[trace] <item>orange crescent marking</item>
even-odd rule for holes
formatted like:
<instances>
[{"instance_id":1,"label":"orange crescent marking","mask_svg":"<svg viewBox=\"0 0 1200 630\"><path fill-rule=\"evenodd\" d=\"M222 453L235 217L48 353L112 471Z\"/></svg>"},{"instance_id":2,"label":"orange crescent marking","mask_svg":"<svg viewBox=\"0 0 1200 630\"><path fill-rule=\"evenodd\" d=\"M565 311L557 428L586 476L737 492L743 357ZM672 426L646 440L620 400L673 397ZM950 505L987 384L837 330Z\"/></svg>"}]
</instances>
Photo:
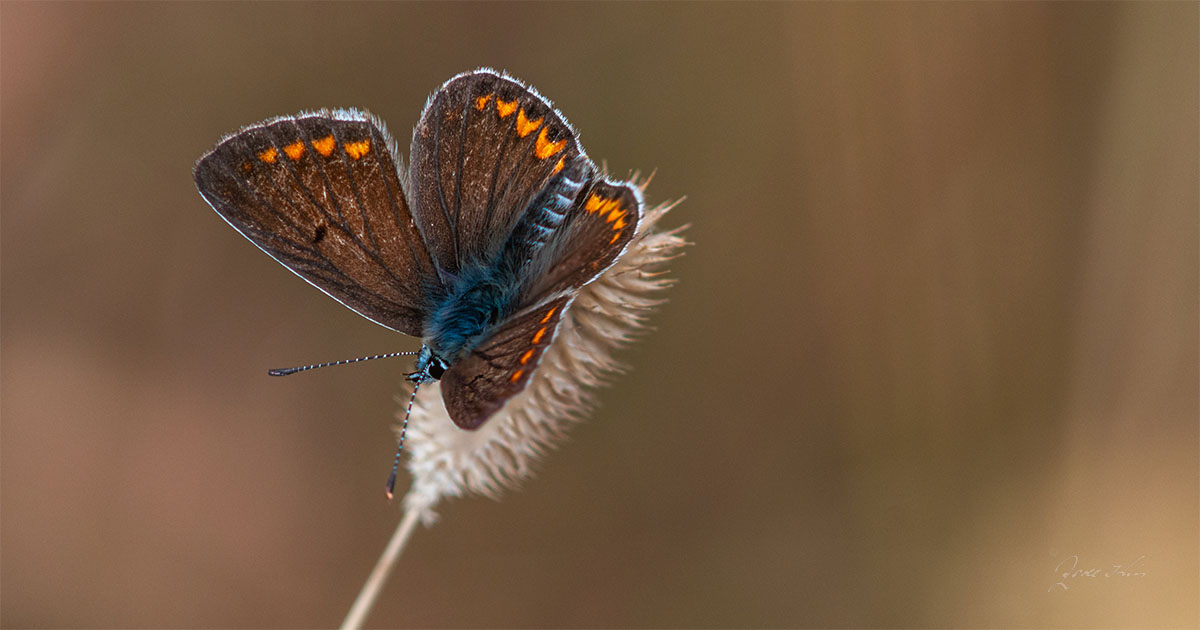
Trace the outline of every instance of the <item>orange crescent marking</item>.
<instances>
[{"instance_id":1,"label":"orange crescent marking","mask_svg":"<svg viewBox=\"0 0 1200 630\"><path fill-rule=\"evenodd\" d=\"M318 140L313 140L311 144L316 151L321 155L328 158L332 153L336 145L336 141L333 135L330 135L326 137Z\"/></svg>"},{"instance_id":2,"label":"orange crescent marking","mask_svg":"<svg viewBox=\"0 0 1200 630\"><path fill-rule=\"evenodd\" d=\"M549 310L544 317L539 323L544 324L548 323L551 318L556 311L558 307L557 306Z\"/></svg>"},{"instance_id":3,"label":"orange crescent marking","mask_svg":"<svg viewBox=\"0 0 1200 630\"><path fill-rule=\"evenodd\" d=\"M370 139L365 139L358 142L345 143L345 152L353 159L357 160L366 155L370 149Z\"/></svg>"},{"instance_id":4,"label":"orange crescent marking","mask_svg":"<svg viewBox=\"0 0 1200 630\"><path fill-rule=\"evenodd\" d=\"M302 142L298 141L284 147L284 151L290 159L294 161L299 160L302 156L304 152L304 146Z\"/></svg>"},{"instance_id":5,"label":"orange crescent marking","mask_svg":"<svg viewBox=\"0 0 1200 630\"><path fill-rule=\"evenodd\" d=\"M486 94L488 95L477 97L475 104L476 109L482 111L486 106L492 97L492 94Z\"/></svg>"},{"instance_id":6,"label":"orange crescent marking","mask_svg":"<svg viewBox=\"0 0 1200 630\"><path fill-rule=\"evenodd\" d=\"M618 231L627 225L623 218L619 218L613 225L613 229Z\"/></svg>"},{"instance_id":7,"label":"orange crescent marking","mask_svg":"<svg viewBox=\"0 0 1200 630\"><path fill-rule=\"evenodd\" d=\"M553 174L557 174L559 172L563 169L564 165L565 156L560 158L553 170Z\"/></svg>"},{"instance_id":8,"label":"orange crescent marking","mask_svg":"<svg viewBox=\"0 0 1200 630\"><path fill-rule=\"evenodd\" d=\"M619 233L618 231L612 238L610 241L610 245L615 243L619 238L621 235L620 231Z\"/></svg>"},{"instance_id":9,"label":"orange crescent marking","mask_svg":"<svg viewBox=\"0 0 1200 630\"><path fill-rule=\"evenodd\" d=\"M544 336L546 332L546 327L542 327L542 328L538 330L535 334L532 339L532 343L535 345L539 343Z\"/></svg>"},{"instance_id":10,"label":"orange crescent marking","mask_svg":"<svg viewBox=\"0 0 1200 630\"><path fill-rule=\"evenodd\" d=\"M529 349L520 357L519 364L523 365L527 364L534 352L534 349Z\"/></svg>"},{"instance_id":11,"label":"orange crescent marking","mask_svg":"<svg viewBox=\"0 0 1200 630\"><path fill-rule=\"evenodd\" d=\"M518 113L516 128L519 137L523 138L540 126L543 119L542 117L532 121L528 120L525 114L525 110L522 108Z\"/></svg>"},{"instance_id":12,"label":"orange crescent marking","mask_svg":"<svg viewBox=\"0 0 1200 630\"><path fill-rule=\"evenodd\" d=\"M585 208L589 213L593 213L600 209L603 201L594 193L589 196L586 202Z\"/></svg>"},{"instance_id":13,"label":"orange crescent marking","mask_svg":"<svg viewBox=\"0 0 1200 630\"><path fill-rule=\"evenodd\" d=\"M497 98L496 104L498 113L501 118L505 118L516 110L517 106L517 100L505 102Z\"/></svg>"},{"instance_id":14,"label":"orange crescent marking","mask_svg":"<svg viewBox=\"0 0 1200 630\"><path fill-rule=\"evenodd\" d=\"M567 142L566 138L556 142L549 141L547 137L547 127L543 127L537 139L535 150L535 154L538 159L545 159L562 151Z\"/></svg>"},{"instance_id":15,"label":"orange crescent marking","mask_svg":"<svg viewBox=\"0 0 1200 630\"><path fill-rule=\"evenodd\" d=\"M268 163L275 163L278 153L274 147L271 147L263 151L258 154L258 158L262 161Z\"/></svg>"},{"instance_id":16,"label":"orange crescent marking","mask_svg":"<svg viewBox=\"0 0 1200 630\"><path fill-rule=\"evenodd\" d=\"M514 383L518 381L522 375L524 370L519 368L511 377L510 382Z\"/></svg>"}]
</instances>

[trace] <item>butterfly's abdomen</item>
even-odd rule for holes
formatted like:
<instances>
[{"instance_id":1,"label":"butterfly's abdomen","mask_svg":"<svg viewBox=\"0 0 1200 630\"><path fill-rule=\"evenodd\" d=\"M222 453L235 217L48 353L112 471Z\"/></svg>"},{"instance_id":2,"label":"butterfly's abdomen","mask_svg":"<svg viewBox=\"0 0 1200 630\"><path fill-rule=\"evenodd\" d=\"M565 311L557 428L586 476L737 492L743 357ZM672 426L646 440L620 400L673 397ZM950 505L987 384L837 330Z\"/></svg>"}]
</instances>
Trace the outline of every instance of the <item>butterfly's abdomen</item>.
<instances>
[{"instance_id":1,"label":"butterfly's abdomen","mask_svg":"<svg viewBox=\"0 0 1200 630\"><path fill-rule=\"evenodd\" d=\"M516 271L526 264L564 222L567 214L591 172L585 160L576 160L555 175L542 191L529 204L511 233L502 251L502 264Z\"/></svg>"}]
</instances>

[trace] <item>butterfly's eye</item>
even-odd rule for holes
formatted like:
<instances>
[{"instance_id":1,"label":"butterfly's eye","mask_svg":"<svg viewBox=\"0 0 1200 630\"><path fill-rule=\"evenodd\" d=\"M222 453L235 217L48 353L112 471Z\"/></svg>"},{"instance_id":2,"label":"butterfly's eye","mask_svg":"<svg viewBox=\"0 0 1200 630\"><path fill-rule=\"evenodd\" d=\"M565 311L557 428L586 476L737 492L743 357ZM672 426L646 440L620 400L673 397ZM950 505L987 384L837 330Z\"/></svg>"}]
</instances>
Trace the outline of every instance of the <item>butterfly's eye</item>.
<instances>
[{"instance_id":1,"label":"butterfly's eye","mask_svg":"<svg viewBox=\"0 0 1200 630\"><path fill-rule=\"evenodd\" d=\"M434 357L427 368L428 374L434 379L440 379L443 375L445 373L446 367L444 363L440 358Z\"/></svg>"}]
</instances>

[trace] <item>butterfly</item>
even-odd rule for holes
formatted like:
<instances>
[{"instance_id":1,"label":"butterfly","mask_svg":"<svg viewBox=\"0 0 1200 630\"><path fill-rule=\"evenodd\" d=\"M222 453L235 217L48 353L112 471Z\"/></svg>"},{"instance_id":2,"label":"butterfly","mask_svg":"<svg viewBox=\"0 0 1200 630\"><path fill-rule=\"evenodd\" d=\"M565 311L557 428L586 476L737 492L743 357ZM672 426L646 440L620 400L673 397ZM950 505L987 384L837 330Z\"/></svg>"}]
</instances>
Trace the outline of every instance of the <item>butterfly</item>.
<instances>
[{"instance_id":1,"label":"butterfly","mask_svg":"<svg viewBox=\"0 0 1200 630\"><path fill-rule=\"evenodd\" d=\"M407 170L394 142L381 120L362 110L324 110L270 119L227 136L195 164L194 180L201 195L225 221L281 264L339 302L379 325L423 340L413 371L405 377L417 385L439 380L447 414L460 429L476 430L527 386L578 291L618 261L636 232L644 211L641 190L631 182L610 179L586 156L577 133L556 108L533 88L504 73L482 68L452 77L428 99L412 137Z\"/></svg>"}]
</instances>

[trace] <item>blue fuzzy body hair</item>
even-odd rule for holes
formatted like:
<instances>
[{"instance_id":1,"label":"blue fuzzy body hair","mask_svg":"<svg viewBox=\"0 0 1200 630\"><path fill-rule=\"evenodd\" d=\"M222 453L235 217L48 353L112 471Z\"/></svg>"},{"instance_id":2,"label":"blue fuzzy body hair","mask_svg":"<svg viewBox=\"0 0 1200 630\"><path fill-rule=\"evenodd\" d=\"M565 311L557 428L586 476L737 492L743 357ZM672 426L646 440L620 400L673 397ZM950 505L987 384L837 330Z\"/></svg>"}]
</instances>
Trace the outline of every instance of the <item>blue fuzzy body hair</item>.
<instances>
[{"instance_id":1,"label":"blue fuzzy body hair","mask_svg":"<svg viewBox=\"0 0 1200 630\"><path fill-rule=\"evenodd\" d=\"M494 324L511 314L516 305L519 288L514 272L506 265L474 265L462 268L449 292L431 312L431 316L426 324L426 342L434 353L451 363L465 353L473 349Z\"/></svg>"}]
</instances>

